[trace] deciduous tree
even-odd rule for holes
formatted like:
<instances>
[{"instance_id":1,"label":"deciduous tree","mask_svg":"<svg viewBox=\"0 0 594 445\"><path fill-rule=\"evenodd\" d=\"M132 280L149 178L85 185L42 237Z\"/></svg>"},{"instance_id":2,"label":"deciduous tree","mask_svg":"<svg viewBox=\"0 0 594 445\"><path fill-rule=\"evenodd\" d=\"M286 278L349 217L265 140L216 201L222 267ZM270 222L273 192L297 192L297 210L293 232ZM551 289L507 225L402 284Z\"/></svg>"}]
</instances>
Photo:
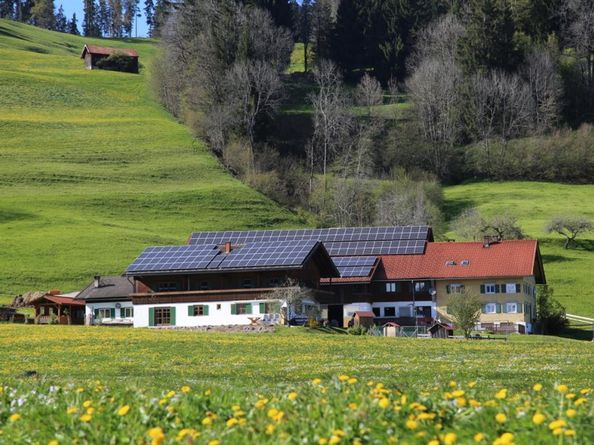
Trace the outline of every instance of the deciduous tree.
<instances>
[{"instance_id":1,"label":"deciduous tree","mask_svg":"<svg viewBox=\"0 0 594 445\"><path fill-rule=\"evenodd\" d=\"M557 233L566 238L563 248L568 249L572 244L577 245L576 241L577 237L594 229L594 223L589 219L584 217L574 216L557 216L552 219L546 227L546 231L549 233Z\"/></svg>"},{"instance_id":2,"label":"deciduous tree","mask_svg":"<svg viewBox=\"0 0 594 445\"><path fill-rule=\"evenodd\" d=\"M48 29L54 29L56 24L54 12L54 0L37 0L31 10L32 18L33 23L37 26L42 27Z\"/></svg>"},{"instance_id":3,"label":"deciduous tree","mask_svg":"<svg viewBox=\"0 0 594 445\"><path fill-rule=\"evenodd\" d=\"M458 328L463 330L465 338L469 338L472 331L480 319L482 303L479 297L471 292L465 290L460 293L454 293L449 296L447 306L448 315L451 316L455 324Z\"/></svg>"}]
</instances>

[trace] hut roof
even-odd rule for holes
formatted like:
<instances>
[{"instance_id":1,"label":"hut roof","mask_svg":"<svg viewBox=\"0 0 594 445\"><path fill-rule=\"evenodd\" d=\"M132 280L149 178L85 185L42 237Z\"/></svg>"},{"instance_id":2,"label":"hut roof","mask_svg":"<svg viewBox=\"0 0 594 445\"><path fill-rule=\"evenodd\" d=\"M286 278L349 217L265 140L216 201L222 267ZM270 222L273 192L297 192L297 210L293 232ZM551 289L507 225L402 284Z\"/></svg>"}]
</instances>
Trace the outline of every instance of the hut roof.
<instances>
[{"instance_id":1,"label":"hut roof","mask_svg":"<svg viewBox=\"0 0 594 445\"><path fill-rule=\"evenodd\" d=\"M93 45L84 44L85 45L81 54L81 58L84 58L87 52L91 54L102 55L108 56L115 53L119 53L123 54L127 56L136 58L139 56L136 50L129 48L116 48L104 47Z\"/></svg>"}]
</instances>

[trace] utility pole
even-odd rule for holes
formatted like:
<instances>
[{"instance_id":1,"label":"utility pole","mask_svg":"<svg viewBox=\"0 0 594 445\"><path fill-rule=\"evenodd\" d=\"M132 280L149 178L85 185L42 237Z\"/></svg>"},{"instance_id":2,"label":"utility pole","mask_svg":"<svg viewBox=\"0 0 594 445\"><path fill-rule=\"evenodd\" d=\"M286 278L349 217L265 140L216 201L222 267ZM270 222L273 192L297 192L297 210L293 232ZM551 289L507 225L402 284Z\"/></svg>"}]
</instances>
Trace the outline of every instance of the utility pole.
<instances>
[{"instance_id":1,"label":"utility pole","mask_svg":"<svg viewBox=\"0 0 594 445\"><path fill-rule=\"evenodd\" d=\"M137 39L138 37L138 21L142 16L141 14L137 13L135 17L136 17L135 26L135 33Z\"/></svg>"},{"instance_id":2,"label":"utility pole","mask_svg":"<svg viewBox=\"0 0 594 445\"><path fill-rule=\"evenodd\" d=\"M414 320L415 318L415 337L418 337L418 321L416 308L416 304L415 285L414 280L411 280L412 291L413 299L413 305L412 305Z\"/></svg>"}]
</instances>

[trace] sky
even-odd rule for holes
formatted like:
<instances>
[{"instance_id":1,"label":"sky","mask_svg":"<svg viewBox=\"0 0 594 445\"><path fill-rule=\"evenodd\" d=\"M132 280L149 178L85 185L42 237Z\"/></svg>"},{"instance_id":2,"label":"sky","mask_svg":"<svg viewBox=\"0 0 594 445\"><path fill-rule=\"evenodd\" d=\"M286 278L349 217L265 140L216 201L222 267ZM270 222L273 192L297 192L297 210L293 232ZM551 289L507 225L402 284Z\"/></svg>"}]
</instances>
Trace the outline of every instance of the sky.
<instances>
[{"instance_id":1,"label":"sky","mask_svg":"<svg viewBox=\"0 0 594 445\"><path fill-rule=\"evenodd\" d=\"M76 13L78 29L82 33L83 5L83 0L54 0L55 7L59 9L60 3L63 7L66 18L70 19L73 13ZM147 37L148 31L144 15L143 6L144 8L144 1L140 0L139 3L140 11L142 15L138 20L137 28L138 32L138 37ZM132 35L136 37L136 23Z\"/></svg>"}]
</instances>

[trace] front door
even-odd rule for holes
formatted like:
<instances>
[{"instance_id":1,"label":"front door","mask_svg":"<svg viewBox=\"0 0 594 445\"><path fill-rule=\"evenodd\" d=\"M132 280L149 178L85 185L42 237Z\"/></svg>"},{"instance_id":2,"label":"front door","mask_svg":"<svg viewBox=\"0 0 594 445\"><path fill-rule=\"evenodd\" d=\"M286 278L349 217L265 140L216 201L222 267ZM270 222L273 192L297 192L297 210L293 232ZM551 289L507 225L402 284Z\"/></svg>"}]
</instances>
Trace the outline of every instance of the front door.
<instances>
[{"instance_id":1,"label":"front door","mask_svg":"<svg viewBox=\"0 0 594 445\"><path fill-rule=\"evenodd\" d=\"M328 305L328 319L331 326L343 327L343 305Z\"/></svg>"}]
</instances>

